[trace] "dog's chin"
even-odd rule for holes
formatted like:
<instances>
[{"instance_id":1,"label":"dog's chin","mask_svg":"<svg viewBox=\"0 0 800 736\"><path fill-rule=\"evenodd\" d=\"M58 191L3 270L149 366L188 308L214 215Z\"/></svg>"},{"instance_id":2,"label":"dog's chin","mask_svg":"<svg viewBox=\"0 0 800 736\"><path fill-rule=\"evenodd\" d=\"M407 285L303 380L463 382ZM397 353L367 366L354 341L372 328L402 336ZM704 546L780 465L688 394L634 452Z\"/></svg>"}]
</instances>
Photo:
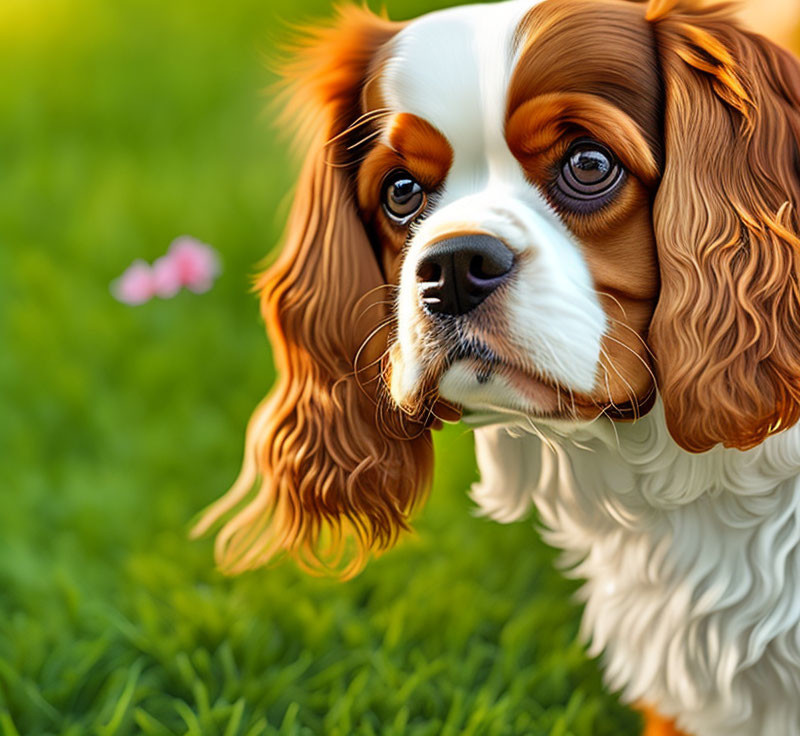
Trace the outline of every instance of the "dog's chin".
<instances>
[{"instance_id":1,"label":"dog's chin","mask_svg":"<svg viewBox=\"0 0 800 736\"><path fill-rule=\"evenodd\" d=\"M476 360L461 360L452 364L441 376L438 386L439 399L448 406L457 406L460 410L459 419L468 425L479 426L490 424L529 424L532 420L539 426L571 431L592 423L601 416L612 421L633 421L647 414L655 404L656 392L653 386L634 401L594 398L546 380L526 370L510 365L493 366L491 370Z\"/></svg>"},{"instance_id":2,"label":"dog's chin","mask_svg":"<svg viewBox=\"0 0 800 736\"><path fill-rule=\"evenodd\" d=\"M525 370L509 365L487 367L479 361L466 359L455 362L444 373L439 382L439 394L444 400L463 407L463 420L468 423L477 424L514 419L522 416L540 419L578 419L581 413L575 403L574 397L559 387Z\"/></svg>"},{"instance_id":3,"label":"dog's chin","mask_svg":"<svg viewBox=\"0 0 800 736\"><path fill-rule=\"evenodd\" d=\"M645 413L649 406L639 404L635 406L597 399L565 387L545 378L534 370L519 365L493 352L477 355L464 355L451 360L446 352L439 353L439 360L430 360L425 367L415 361L404 362L398 346L391 352L390 375L390 390L394 403L409 415L428 416L437 420L430 426L440 427L442 421L461 421L476 426L495 423L515 424L532 420L561 427L582 425L605 413L610 419L630 419Z\"/></svg>"}]
</instances>

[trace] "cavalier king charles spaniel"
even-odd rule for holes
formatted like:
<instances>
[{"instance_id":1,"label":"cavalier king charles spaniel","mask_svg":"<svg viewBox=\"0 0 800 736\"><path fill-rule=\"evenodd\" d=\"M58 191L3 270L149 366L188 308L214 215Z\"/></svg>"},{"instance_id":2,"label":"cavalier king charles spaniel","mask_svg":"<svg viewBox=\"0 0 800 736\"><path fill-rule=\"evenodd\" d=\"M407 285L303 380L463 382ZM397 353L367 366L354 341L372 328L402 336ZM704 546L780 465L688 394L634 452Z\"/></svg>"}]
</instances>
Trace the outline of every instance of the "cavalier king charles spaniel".
<instances>
[{"instance_id":1,"label":"cavalier king charles spaniel","mask_svg":"<svg viewBox=\"0 0 800 736\"><path fill-rule=\"evenodd\" d=\"M471 493L485 516L508 523L536 508L547 542L563 550L569 573L583 579L584 635L604 658L606 682L648 713L647 733L705 736L800 736L800 243L800 64L788 52L737 24L726 5L704 6L691 0L512 0L495 4L462 6L397 24L359 8L344 8L334 25L313 31L290 66L284 99L305 154L282 253L258 283L281 380L249 422L243 468L231 491L207 511L196 530L199 534L222 521L215 552L222 569L240 573L288 552L306 566L353 574L370 554L392 545L429 487L433 457L430 430L459 418L473 426L481 478Z\"/></svg>"}]
</instances>

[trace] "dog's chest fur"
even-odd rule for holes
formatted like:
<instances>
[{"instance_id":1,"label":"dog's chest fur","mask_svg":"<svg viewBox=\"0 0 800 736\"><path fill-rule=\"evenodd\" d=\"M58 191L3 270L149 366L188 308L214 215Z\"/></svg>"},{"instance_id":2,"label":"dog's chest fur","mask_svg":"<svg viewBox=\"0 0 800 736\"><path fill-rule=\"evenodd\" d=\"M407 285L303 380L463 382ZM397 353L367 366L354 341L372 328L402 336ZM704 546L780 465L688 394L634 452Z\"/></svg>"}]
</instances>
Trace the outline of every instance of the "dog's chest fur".
<instances>
[{"instance_id":1,"label":"dog's chest fur","mask_svg":"<svg viewBox=\"0 0 800 736\"><path fill-rule=\"evenodd\" d=\"M499 426L476 429L476 446L482 478L472 495L487 515L504 522L519 518L535 502L549 543L563 550L569 574L587 580L580 593L585 605L583 627L592 655L602 652L607 682L628 701L651 704L695 736L800 736L800 430L792 429L747 452L719 449L698 456L685 453L669 438L659 405L645 418L631 425L598 424L565 437L549 430L544 440L522 429L513 436Z\"/></svg>"}]
</instances>

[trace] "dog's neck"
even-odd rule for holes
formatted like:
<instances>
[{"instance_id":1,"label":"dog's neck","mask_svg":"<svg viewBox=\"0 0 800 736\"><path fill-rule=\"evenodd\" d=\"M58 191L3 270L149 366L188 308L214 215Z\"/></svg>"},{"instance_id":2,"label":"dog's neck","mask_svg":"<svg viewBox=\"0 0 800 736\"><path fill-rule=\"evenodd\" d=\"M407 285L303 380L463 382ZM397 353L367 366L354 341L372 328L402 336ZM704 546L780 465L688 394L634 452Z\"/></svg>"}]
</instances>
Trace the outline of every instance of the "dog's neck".
<instances>
[{"instance_id":1,"label":"dog's neck","mask_svg":"<svg viewBox=\"0 0 800 736\"><path fill-rule=\"evenodd\" d=\"M520 419L513 424L484 427L476 430L476 449L482 478L471 494L486 515L499 521L514 521L525 514L535 499L545 525L552 528L562 525L564 504L572 505L571 515L585 513L587 526L646 528L663 513L705 499L716 499L722 504L731 503L744 513L759 516L764 497L774 493L777 486L788 479L800 475L800 426L775 435L757 447L746 451L717 447L703 454L687 453L674 442L667 429L662 406L658 401L650 413L635 422L621 424L602 419L580 427L536 425Z\"/></svg>"}]
</instances>

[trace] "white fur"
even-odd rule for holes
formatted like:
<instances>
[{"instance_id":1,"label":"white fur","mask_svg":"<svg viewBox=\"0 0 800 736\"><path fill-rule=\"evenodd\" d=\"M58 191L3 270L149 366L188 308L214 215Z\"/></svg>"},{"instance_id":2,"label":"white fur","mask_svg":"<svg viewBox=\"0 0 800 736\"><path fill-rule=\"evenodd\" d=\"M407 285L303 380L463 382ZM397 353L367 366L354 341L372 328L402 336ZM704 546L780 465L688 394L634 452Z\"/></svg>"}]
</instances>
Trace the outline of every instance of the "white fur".
<instances>
[{"instance_id":1,"label":"white fur","mask_svg":"<svg viewBox=\"0 0 800 736\"><path fill-rule=\"evenodd\" d=\"M545 540L564 551L564 563L570 574L586 580L579 597L586 602L582 629L594 655L603 653L606 681L629 702L646 702L678 720L679 726L695 736L800 736L800 498L800 428L791 429L746 452L718 448L697 456L684 451L670 438L659 403L648 416L632 424L613 425L605 419L572 431L539 426L531 435L532 425L522 420L476 430L476 447L482 478L472 495L485 514L505 523L522 517L534 502L545 528Z\"/></svg>"}]
</instances>

